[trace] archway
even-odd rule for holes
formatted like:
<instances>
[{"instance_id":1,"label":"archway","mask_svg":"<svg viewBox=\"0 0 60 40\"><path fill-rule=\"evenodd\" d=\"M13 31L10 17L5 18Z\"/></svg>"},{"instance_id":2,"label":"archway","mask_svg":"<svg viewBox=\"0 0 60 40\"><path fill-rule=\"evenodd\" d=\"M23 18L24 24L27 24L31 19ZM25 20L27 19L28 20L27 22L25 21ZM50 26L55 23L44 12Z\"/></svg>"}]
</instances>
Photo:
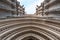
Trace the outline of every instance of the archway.
<instances>
[{"instance_id":1,"label":"archway","mask_svg":"<svg viewBox=\"0 0 60 40\"><path fill-rule=\"evenodd\" d=\"M0 23L1 21L0 26L1 26L0 29L0 37L1 39L0 40L15 40L20 39L18 40L22 39L26 38L27 39L26 40L34 40L36 39L43 40L41 39L46 40L59 40L60 38L60 34L59 30L60 30L59 28L60 24L59 26L60 22L59 24L56 20L56 22L53 20L46 20L48 19L44 20L40 18L41 19L31 16L33 17L27 16L22 17L24 18L15 18L7 20L8 19L4 20L1 20ZM32 37L31 39L29 36L33 36ZM30 38L28 39L26 37ZM57 28L56 26L57 24ZM32 32L32 35L31 34Z\"/></svg>"},{"instance_id":2,"label":"archway","mask_svg":"<svg viewBox=\"0 0 60 40\"><path fill-rule=\"evenodd\" d=\"M23 40L40 40L32 36L29 36L22 39Z\"/></svg>"}]
</instances>

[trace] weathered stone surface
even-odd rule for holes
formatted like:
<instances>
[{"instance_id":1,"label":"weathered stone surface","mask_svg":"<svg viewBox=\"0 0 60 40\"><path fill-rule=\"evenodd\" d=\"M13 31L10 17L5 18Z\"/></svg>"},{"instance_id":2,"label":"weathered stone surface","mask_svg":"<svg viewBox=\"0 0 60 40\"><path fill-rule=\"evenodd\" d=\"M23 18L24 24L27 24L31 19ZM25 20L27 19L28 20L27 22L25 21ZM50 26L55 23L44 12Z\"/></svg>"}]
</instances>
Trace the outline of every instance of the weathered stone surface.
<instances>
[{"instance_id":1,"label":"weathered stone surface","mask_svg":"<svg viewBox=\"0 0 60 40\"><path fill-rule=\"evenodd\" d=\"M30 16L32 17L29 16L25 17L27 16L20 18L14 18L2 20L0 20L0 40L30 40L28 39L33 40L60 40L60 21L59 21L52 19L47 19L35 17Z\"/></svg>"}]
</instances>

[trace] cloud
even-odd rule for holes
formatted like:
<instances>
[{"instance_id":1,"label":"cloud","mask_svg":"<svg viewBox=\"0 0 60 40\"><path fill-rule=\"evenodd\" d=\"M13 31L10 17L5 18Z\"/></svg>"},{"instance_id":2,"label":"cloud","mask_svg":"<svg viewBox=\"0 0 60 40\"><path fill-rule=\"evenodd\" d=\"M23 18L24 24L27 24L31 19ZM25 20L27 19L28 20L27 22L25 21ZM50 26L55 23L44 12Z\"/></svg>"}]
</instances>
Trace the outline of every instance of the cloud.
<instances>
[{"instance_id":1,"label":"cloud","mask_svg":"<svg viewBox=\"0 0 60 40\"><path fill-rule=\"evenodd\" d=\"M40 0L39 1L35 1L30 5L26 8L26 10L28 13L29 14L34 14L36 11L36 5L40 5L42 1Z\"/></svg>"},{"instance_id":2,"label":"cloud","mask_svg":"<svg viewBox=\"0 0 60 40\"><path fill-rule=\"evenodd\" d=\"M16 0L19 1L23 1L21 0Z\"/></svg>"},{"instance_id":3,"label":"cloud","mask_svg":"<svg viewBox=\"0 0 60 40\"><path fill-rule=\"evenodd\" d=\"M21 4L25 5L25 10L28 14L32 14L35 13L36 9L36 5L40 5L42 1L43 2L45 0L28 0L30 1L26 0L17 0L21 2Z\"/></svg>"}]
</instances>

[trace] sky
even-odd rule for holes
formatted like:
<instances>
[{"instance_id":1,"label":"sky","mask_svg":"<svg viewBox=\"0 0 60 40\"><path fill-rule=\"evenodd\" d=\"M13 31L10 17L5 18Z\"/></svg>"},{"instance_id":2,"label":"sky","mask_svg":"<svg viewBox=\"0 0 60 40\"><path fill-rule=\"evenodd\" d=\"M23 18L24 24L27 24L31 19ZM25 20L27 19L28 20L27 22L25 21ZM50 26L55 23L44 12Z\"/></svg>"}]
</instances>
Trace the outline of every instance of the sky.
<instances>
[{"instance_id":1,"label":"sky","mask_svg":"<svg viewBox=\"0 0 60 40\"><path fill-rule=\"evenodd\" d=\"M41 3L45 0L18 0L22 6L23 5L24 5L26 13L29 14L34 14L36 11L36 5L41 5Z\"/></svg>"}]
</instances>

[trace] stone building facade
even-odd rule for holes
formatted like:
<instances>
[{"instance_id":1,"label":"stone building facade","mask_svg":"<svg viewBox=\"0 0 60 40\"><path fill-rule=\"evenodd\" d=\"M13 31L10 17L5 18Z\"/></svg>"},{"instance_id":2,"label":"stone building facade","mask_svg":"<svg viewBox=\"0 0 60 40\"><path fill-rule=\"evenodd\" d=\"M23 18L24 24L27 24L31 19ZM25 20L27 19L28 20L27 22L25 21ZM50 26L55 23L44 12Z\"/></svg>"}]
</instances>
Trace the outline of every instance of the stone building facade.
<instances>
[{"instance_id":1,"label":"stone building facade","mask_svg":"<svg viewBox=\"0 0 60 40\"><path fill-rule=\"evenodd\" d=\"M18 7L18 16L26 15L25 14L25 10L24 5L21 6L20 4Z\"/></svg>"},{"instance_id":2,"label":"stone building facade","mask_svg":"<svg viewBox=\"0 0 60 40\"><path fill-rule=\"evenodd\" d=\"M8 16L13 16L11 15L16 14L16 0L0 0L0 18L4 18Z\"/></svg>"},{"instance_id":3,"label":"stone building facade","mask_svg":"<svg viewBox=\"0 0 60 40\"><path fill-rule=\"evenodd\" d=\"M22 16L22 17L15 17L15 18L6 19L6 20L4 20L2 19L2 20L0 20L0 40L60 40L60 20L59 21L54 19L41 18L41 17L37 17L37 16L29 15L27 14L25 16ZM23 9L23 7L19 6L19 2L17 3L18 4L16 7L18 9L16 10L17 12L16 12L16 15L19 15L20 11L19 11L21 7ZM7 8L3 10L2 8L0 8L0 11L11 11L12 13L14 13L15 11L12 11L10 9L9 10L6 10L8 7ZM49 13L49 12L47 14L45 12L46 9L43 10L44 12L43 14L45 14L47 16L47 15L50 15L51 12ZM21 12L22 14L25 14ZM51 10L54 11L54 10ZM51 14L52 15L53 13ZM15 14L12 14L15 15ZM11 15L9 14L9 15ZM45 5L44 5L45 6ZM3 6L4 7L4 6ZM14 6L15 7L15 6ZM45 8L45 7L44 8ZM60 8L60 7L59 8ZM55 8L54 9L55 9ZM40 10L40 9L39 10ZM55 12L54 12L55 13ZM58 14L58 13L57 13ZM40 14L39 14L40 15ZM0 15L1 16L1 15ZM55 16L55 15L54 16ZM56 16L57 16L57 15Z\"/></svg>"},{"instance_id":4,"label":"stone building facade","mask_svg":"<svg viewBox=\"0 0 60 40\"><path fill-rule=\"evenodd\" d=\"M44 13L47 15L45 16L52 17L60 17L60 0L45 0L44 3L44 8L45 6L44 10L45 8Z\"/></svg>"},{"instance_id":5,"label":"stone building facade","mask_svg":"<svg viewBox=\"0 0 60 40\"><path fill-rule=\"evenodd\" d=\"M43 10L44 8L43 12L43 16L45 17L49 17L58 18L60 17L60 0L44 0L43 4L44 4ZM40 11L39 12L41 15ZM41 7L40 6L40 8L41 8ZM39 8L38 7L38 9L39 9ZM38 11L38 10L37 9L37 11ZM37 14L38 14L38 13L37 12Z\"/></svg>"},{"instance_id":6,"label":"stone building facade","mask_svg":"<svg viewBox=\"0 0 60 40\"><path fill-rule=\"evenodd\" d=\"M9 17L15 16L14 17L22 14L22 16L25 12L25 8L19 4L21 3L16 0L5 0L7 1L3 0L0 0L0 18L4 18Z\"/></svg>"},{"instance_id":7,"label":"stone building facade","mask_svg":"<svg viewBox=\"0 0 60 40\"><path fill-rule=\"evenodd\" d=\"M43 12L44 8L44 4L42 2L40 6L37 5L36 11L35 15L41 16L45 15L43 14L44 10Z\"/></svg>"}]
</instances>

